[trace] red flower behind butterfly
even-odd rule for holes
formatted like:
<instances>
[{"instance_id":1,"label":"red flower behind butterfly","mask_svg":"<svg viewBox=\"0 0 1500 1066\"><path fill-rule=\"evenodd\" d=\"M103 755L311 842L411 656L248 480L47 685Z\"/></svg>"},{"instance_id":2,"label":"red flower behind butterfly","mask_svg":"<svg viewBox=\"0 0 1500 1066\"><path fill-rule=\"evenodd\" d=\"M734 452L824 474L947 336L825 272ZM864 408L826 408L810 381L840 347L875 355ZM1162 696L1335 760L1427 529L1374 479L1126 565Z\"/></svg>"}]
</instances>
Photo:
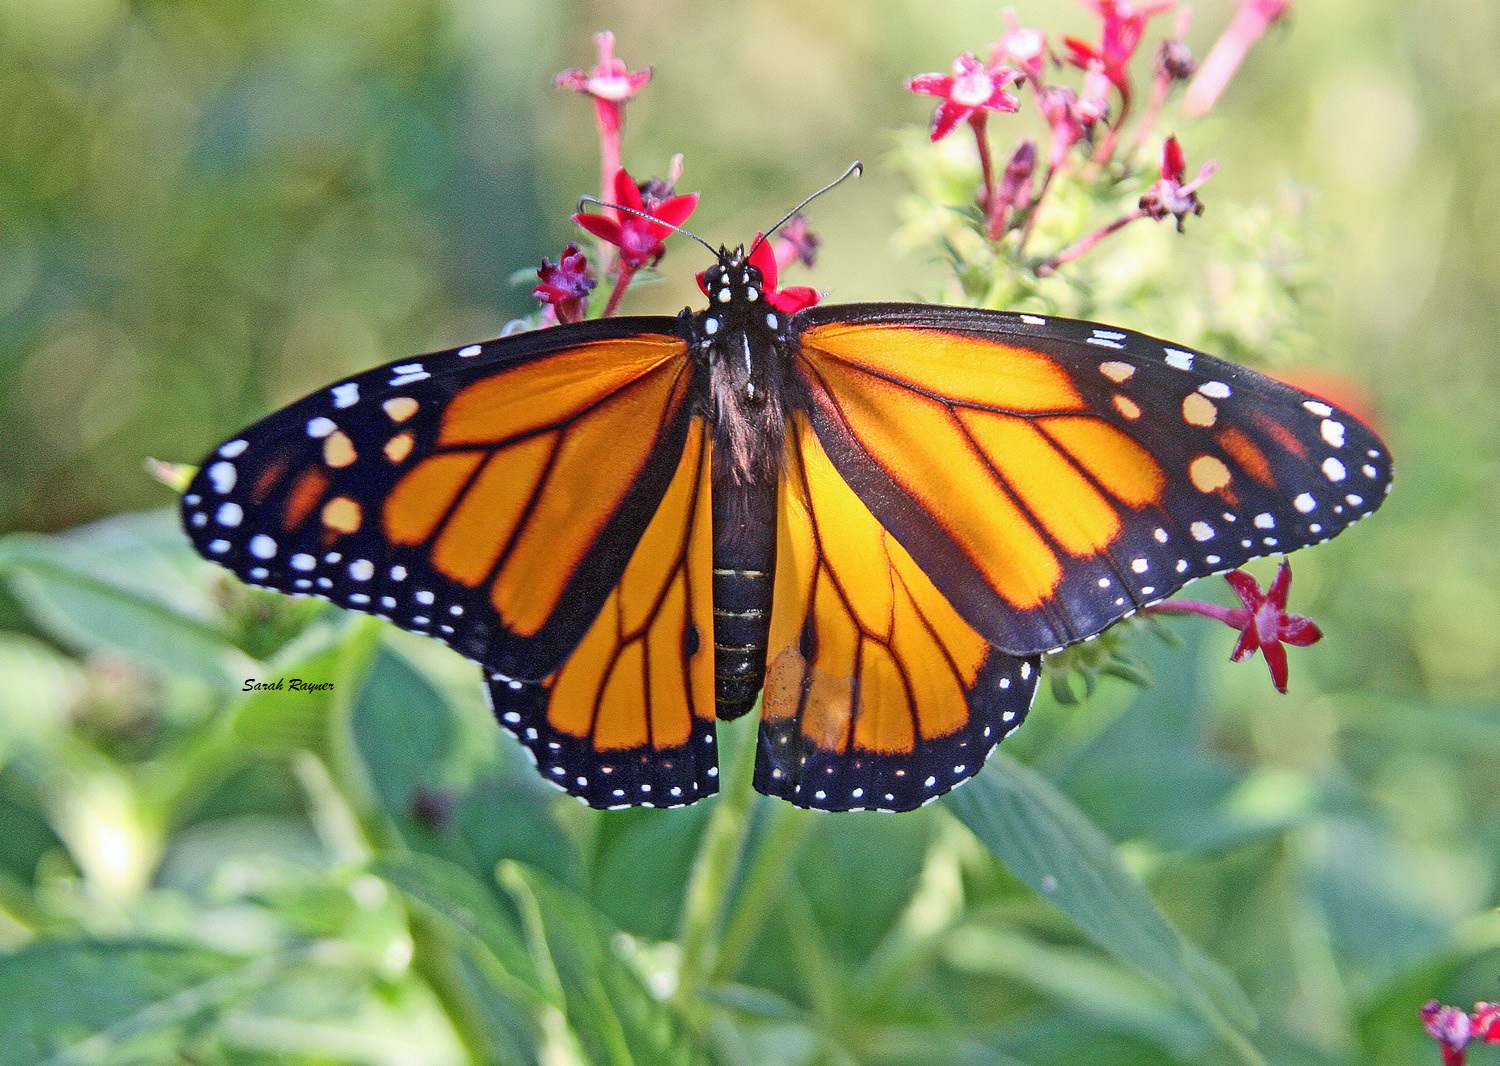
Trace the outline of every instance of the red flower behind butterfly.
<instances>
[{"instance_id":1,"label":"red flower behind butterfly","mask_svg":"<svg viewBox=\"0 0 1500 1066\"><path fill-rule=\"evenodd\" d=\"M779 272L778 257L772 247L772 242L765 239L763 234L757 233L747 263L760 271L765 300L770 306L784 314L790 315L815 304L822 298L817 290L802 286L793 286L777 290ZM709 294L705 284L706 271L696 274L697 283L706 296Z\"/></svg>"},{"instance_id":2,"label":"red flower behind butterfly","mask_svg":"<svg viewBox=\"0 0 1500 1066\"><path fill-rule=\"evenodd\" d=\"M568 323L582 321L586 309L588 293L597 285L589 270L587 260L576 243L569 242L556 265L544 258L537 272L539 283L533 290L533 297L552 309L560 323Z\"/></svg>"},{"instance_id":3,"label":"red flower behind butterfly","mask_svg":"<svg viewBox=\"0 0 1500 1066\"><path fill-rule=\"evenodd\" d=\"M626 209L608 214L577 213L573 217L574 222L596 237L619 250L619 267L614 286L603 313L605 318L614 314L633 275L642 267L655 265L666 252L664 239L691 215L698 201L698 194L671 195L669 185L654 179L646 185L651 191L647 197L623 167L615 172L613 204Z\"/></svg>"},{"instance_id":4,"label":"red flower behind butterfly","mask_svg":"<svg viewBox=\"0 0 1500 1066\"><path fill-rule=\"evenodd\" d=\"M1185 219L1189 214L1201 215L1204 207L1196 195L1196 190L1218 170L1218 162L1213 160L1205 162L1193 181L1184 183L1186 166L1184 154L1175 136L1169 136L1164 144L1160 180L1153 184L1140 199L1139 206L1148 215L1158 221L1171 217L1176 217L1179 232L1183 231Z\"/></svg>"},{"instance_id":5,"label":"red flower behind butterfly","mask_svg":"<svg viewBox=\"0 0 1500 1066\"><path fill-rule=\"evenodd\" d=\"M1091 62L1099 62L1108 78L1121 93L1123 110L1128 110L1132 96L1132 83L1129 71L1129 63L1139 45L1148 21L1175 6L1177 0L1149 0L1135 4L1129 0L1084 0L1085 4L1101 17L1103 22L1099 44L1095 46L1070 35L1063 39L1068 51L1068 60L1080 68L1087 69Z\"/></svg>"},{"instance_id":6,"label":"red flower behind butterfly","mask_svg":"<svg viewBox=\"0 0 1500 1066\"><path fill-rule=\"evenodd\" d=\"M1287 692L1288 666L1284 643L1300 647L1316 643L1323 635L1312 619L1285 613L1292 576L1288 562L1283 561L1269 588L1263 592L1254 578L1244 571L1234 570L1224 575L1242 602L1243 607L1229 608L1194 600L1170 600L1147 609L1153 613L1200 614L1223 622L1242 632L1231 657L1232 662L1241 662L1251 657L1258 649L1264 655L1276 688L1281 693Z\"/></svg>"},{"instance_id":7,"label":"red flower behind butterfly","mask_svg":"<svg viewBox=\"0 0 1500 1066\"><path fill-rule=\"evenodd\" d=\"M967 121L981 131L988 114L992 112L1016 112L1019 107L1019 99L1007 89L1020 78L1020 72L1006 66L988 67L971 53L964 53L955 59L951 74L931 73L918 75L908 80L907 87L912 92L942 97L942 101L934 113L930 128L930 140L936 141L947 135L961 122Z\"/></svg>"},{"instance_id":8,"label":"red flower behind butterfly","mask_svg":"<svg viewBox=\"0 0 1500 1066\"><path fill-rule=\"evenodd\" d=\"M615 173L613 203L637 213L621 212L618 219L599 214L578 213L573 216L573 221L595 236L620 250L621 270L632 273L647 265L654 265L665 252L664 238L691 215L698 201L697 193L672 196L659 200L654 197L649 205L643 200L641 189L623 167Z\"/></svg>"}]
</instances>

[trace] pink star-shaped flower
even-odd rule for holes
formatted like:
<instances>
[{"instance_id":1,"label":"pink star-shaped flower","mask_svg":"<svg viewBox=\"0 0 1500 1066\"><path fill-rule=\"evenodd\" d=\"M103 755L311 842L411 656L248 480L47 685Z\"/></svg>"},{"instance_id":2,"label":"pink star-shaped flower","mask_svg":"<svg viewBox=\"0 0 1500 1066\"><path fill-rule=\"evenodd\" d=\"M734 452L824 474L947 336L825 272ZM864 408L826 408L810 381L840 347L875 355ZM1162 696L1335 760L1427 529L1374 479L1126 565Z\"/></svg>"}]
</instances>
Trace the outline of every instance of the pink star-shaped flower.
<instances>
[{"instance_id":1,"label":"pink star-shaped flower","mask_svg":"<svg viewBox=\"0 0 1500 1066\"><path fill-rule=\"evenodd\" d=\"M1015 112L1020 107L1016 96L1006 90L1021 77L1017 70L1005 66L987 67L971 53L964 53L955 59L951 74L927 73L908 79L907 88L913 92L941 97L942 101L934 113L930 129L930 139L935 142L953 130L960 122L967 121L980 128L989 112Z\"/></svg>"},{"instance_id":2,"label":"pink star-shaped flower","mask_svg":"<svg viewBox=\"0 0 1500 1066\"><path fill-rule=\"evenodd\" d=\"M601 214L578 213L572 217L575 222L594 236L620 249L621 271L632 273L644 266L654 264L665 253L664 238L691 215L698 201L697 193L672 196L646 204L639 187L625 169L616 171L614 182L614 203L632 210L619 212L617 219Z\"/></svg>"},{"instance_id":3,"label":"pink star-shaped flower","mask_svg":"<svg viewBox=\"0 0 1500 1066\"><path fill-rule=\"evenodd\" d=\"M598 100L618 104L628 101L652 77L652 69L630 72L625 63L614 55L615 38L612 32L605 31L595 35L595 41L599 51L599 61L590 71L568 70L555 75L555 83L558 87L571 89L591 96Z\"/></svg>"},{"instance_id":4,"label":"pink star-shaped flower","mask_svg":"<svg viewBox=\"0 0 1500 1066\"><path fill-rule=\"evenodd\" d=\"M1231 657L1232 662L1243 662L1259 650L1264 655L1275 686L1282 693L1287 692L1288 666L1284 643L1299 647L1311 645L1322 638L1322 632L1310 618L1285 613L1292 576L1288 562L1283 561L1269 588L1263 592L1254 578L1244 571L1234 570L1224 575L1242 602L1243 607L1229 608L1194 600L1170 600L1148 609L1154 613L1200 614L1223 622L1242 632Z\"/></svg>"}]
</instances>

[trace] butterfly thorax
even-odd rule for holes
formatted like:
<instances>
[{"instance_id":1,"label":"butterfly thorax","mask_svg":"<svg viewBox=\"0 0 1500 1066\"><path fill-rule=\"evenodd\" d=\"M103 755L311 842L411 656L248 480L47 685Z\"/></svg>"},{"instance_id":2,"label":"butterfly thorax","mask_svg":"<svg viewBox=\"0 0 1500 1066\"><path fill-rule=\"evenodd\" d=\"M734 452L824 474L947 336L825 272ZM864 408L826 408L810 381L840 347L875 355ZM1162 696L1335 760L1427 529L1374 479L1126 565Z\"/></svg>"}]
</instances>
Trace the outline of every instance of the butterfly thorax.
<instances>
[{"instance_id":1,"label":"butterfly thorax","mask_svg":"<svg viewBox=\"0 0 1500 1066\"><path fill-rule=\"evenodd\" d=\"M764 678L766 646L775 566L777 489L782 466L790 390L787 384L787 316L766 301L761 271L747 262L743 249L721 250L718 263L703 275L710 306L688 317L693 356L708 370L704 415L710 424L713 441L714 632L717 714L725 720L740 716L751 708Z\"/></svg>"},{"instance_id":2,"label":"butterfly thorax","mask_svg":"<svg viewBox=\"0 0 1500 1066\"><path fill-rule=\"evenodd\" d=\"M784 345L788 317L766 301L761 272L747 262L742 248L731 252L721 248L718 263L705 272L704 283L710 305L689 318L694 354L708 369L708 398L706 415L713 430L716 481L722 484L755 485L775 481L780 472L785 431L787 393Z\"/></svg>"}]
</instances>

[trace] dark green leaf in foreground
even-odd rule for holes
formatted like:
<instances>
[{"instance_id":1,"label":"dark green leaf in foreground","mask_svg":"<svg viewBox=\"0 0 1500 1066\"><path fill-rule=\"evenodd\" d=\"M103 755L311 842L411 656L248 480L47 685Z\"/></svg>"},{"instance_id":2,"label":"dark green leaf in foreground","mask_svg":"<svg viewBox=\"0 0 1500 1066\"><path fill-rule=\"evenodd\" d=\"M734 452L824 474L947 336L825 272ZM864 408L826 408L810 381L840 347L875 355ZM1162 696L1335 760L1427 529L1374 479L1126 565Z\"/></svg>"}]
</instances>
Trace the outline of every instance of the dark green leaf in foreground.
<instances>
[{"instance_id":1,"label":"dark green leaf in foreground","mask_svg":"<svg viewBox=\"0 0 1500 1066\"><path fill-rule=\"evenodd\" d=\"M1175 931L1140 882L1121 865L1112 842L1042 776L996 751L981 775L944 799L948 806L1007 868L1060 909L1105 950L1175 990L1197 1012L1220 1027L1243 1031L1256 1025L1253 1010L1231 976Z\"/></svg>"},{"instance_id":2,"label":"dark green leaf in foreground","mask_svg":"<svg viewBox=\"0 0 1500 1066\"><path fill-rule=\"evenodd\" d=\"M62 642L86 651L109 647L155 667L234 687L252 673L250 659L234 647L221 615L211 602L203 575L207 565L195 556L172 516L164 512L122 515L67 533L48 536L17 534L0 539L0 576L38 624Z\"/></svg>"},{"instance_id":3,"label":"dark green leaf in foreground","mask_svg":"<svg viewBox=\"0 0 1500 1066\"><path fill-rule=\"evenodd\" d=\"M143 942L103 943L84 941L40 942L0 959L0 1032L0 1066L37 1066L110 1061L112 1052L128 1047L140 1055L148 1048L166 1048L186 1023L217 1011L263 986L280 970L279 957L250 962L204 949Z\"/></svg>"}]
</instances>

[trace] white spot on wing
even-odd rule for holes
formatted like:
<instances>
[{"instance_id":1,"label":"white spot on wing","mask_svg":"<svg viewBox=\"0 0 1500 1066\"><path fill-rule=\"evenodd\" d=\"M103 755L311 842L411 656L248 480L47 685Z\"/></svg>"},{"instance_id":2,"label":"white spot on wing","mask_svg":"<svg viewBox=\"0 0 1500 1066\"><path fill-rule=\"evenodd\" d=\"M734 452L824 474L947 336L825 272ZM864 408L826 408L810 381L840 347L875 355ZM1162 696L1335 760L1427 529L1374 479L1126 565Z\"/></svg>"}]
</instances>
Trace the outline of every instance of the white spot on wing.
<instances>
[{"instance_id":1,"label":"white spot on wing","mask_svg":"<svg viewBox=\"0 0 1500 1066\"><path fill-rule=\"evenodd\" d=\"M341 409L352 406L359 401L359 388L356 382L347 382L330 389L334 406Z\"/></svg>"},{"instance_id":2,"label":"white spot on wing","mask_svg":"<svg viewBox=\"0 0 1500 1066\"><path fill-rule=\"evenodd\" d=\"M248 446L248 441L241 439L237 439L226 443L218 449L218 454L226 458L235 458L244 453Z\"/></svg>"},{"instance_id":3,"label":"white spot on wing","mask_svg":"<svg viewBox=\"0 0 1500 1066\"><path fill-rule=\"evenodd\" d=\"M1325 476L1332 482L1342 482L1346 476L1347 472L1343 463L1335 457L1328 457L1323 463L1321 469Z\"/></svg>"},{"instance_id":4,"label":"white spot on wing","mask_svg":"<svg viewBox=\"0 0 1500 1066\"><path fill-rule=\"evenodd\" d=\"M1305 514L1310 512L1315 509L1317 505L1314 497L1309 493L1304 492L1296 497L1293 501L1293 505L1298 512Z\"/></svg>"},{"instance_id":5,"label":"white spot on wing","mask_svg":"<svg viewBox=\"0 0 1500 1066\"><path fill-rule=\"evenodd\" d=\"M1225 399L1231 395L1231 389L1226 383L1214 380L1205 382L1199 386L1197 391L1207 397L1214 399Z\"/></svg>"},{"instance_id":6,"label":"white spot on wing","mask_svg":"<svg viewBox=\"0 0 1500 1066\"><path fill-rule=\"evenodd\" d=\"M1168 365L1180 370L1187 371L1192 369L1194 361L1194 353L1171 348L1165 348L1165 360Z\"/></svg>"},{"instance_id":7,"label":"white spot on wing","mask_svg":"<svg viewBox=\"0 0 1500 1066\"><path fill-rule=\"evenodd\" d=\"M466 358L470 358L481 354L483 346L476 344L465 347L459 350L457 354L461 357Z\"/></svg>"},{"instance_id":8,"label":"white spot on wing","mask_svg":"<svg viewBox=\"0 0 1500 1066\"><path fill-rule=\"evenodd\" d=\"M1323 438L1331 447L1342 448L1345 443L1345 427L1342 423L1329 419L1325 419L1321 422L1320 431Z\"/></svg>"},{"instance_id":9,"label":"white spot on wing","mask_svg":"<svg viewBox=\"0 0 1500 1066\"><path fill-rule=\"evenodd\" d=\"M233 489L237 480L237 471L233 464L221 461L213 464L208 469L207 474L216 492L224 495Z\"/></svg>"},{"instance_id":10,"label":"white spot on wing","mask_svg":"<svg viewBox=\"0 0 1500 1066\"><path fill-rule=\"evenodd\" d=\"M1304 402L1302 405L1306 410L1315 415L1325 418L1333 414L1333 408L1326 404L1318 401L1309 400Z\"/></svg>"},{"instance_id":11,"label":"white spot on wing","mask_svg":"<svg viewBox=\"0 0 1500 1066\"><path fill-rule=\"evenodd\" d=\"M1196 521L1190 527L1190 532L1194 539L1201 542L1212 539L1214 535L1214 530L1206 522Z\"/></svg>"},{"instance_id":12,"label":"white spot on wing","mask_svg":"<svg viewBox=\"0 0 1500 1066\"><path fill-rule=\"evenodd\" d=\"M264 534L258 534L250 540L248 547L251 554L261 559L272 559L277 553L277 544L272 538Z\"/></svg>"}]
</instances>

